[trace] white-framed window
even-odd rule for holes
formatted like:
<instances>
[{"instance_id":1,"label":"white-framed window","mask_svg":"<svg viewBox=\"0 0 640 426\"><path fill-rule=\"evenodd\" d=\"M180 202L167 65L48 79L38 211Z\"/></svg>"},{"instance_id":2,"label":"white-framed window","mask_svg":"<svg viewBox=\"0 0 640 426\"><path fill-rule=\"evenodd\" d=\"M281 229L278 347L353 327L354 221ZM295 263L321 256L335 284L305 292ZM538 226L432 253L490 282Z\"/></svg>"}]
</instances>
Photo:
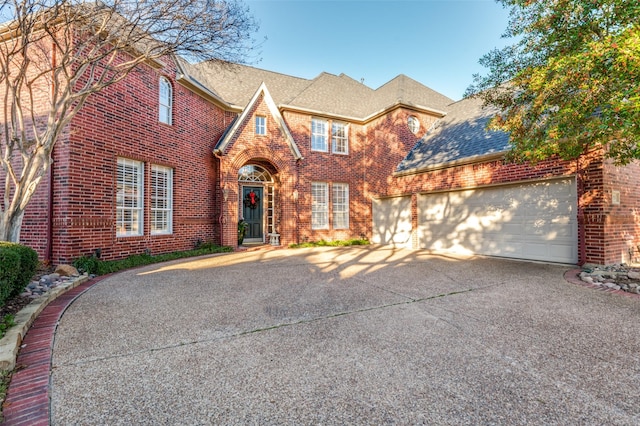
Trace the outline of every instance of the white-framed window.
<instances>
[{"instance_id":1,"label":"white-framed window","mask_svg":"<svg viewBox=\"0 0 640 426\"><path fill-rule=\"evenodd\" d=\"M151 234L172 234L173 182L173 169L163 166L151 165L151 183L150 187L151 193Z\"/></svg>"},{"instance_id":2,"label":"white-framed window","mask_svg":"<svg viewBox=\"0 0 640 426\"><path fill-rule=\"evenodd\" d=\"M312 202L312 221L311 225L312 229L329 229L328 214L328 184L324 182L312 182L311 194Z\"/></svg>"},{"instance_id":3,"label":"white-framed window","mask_svg":"<svg viewBox=\"0 0 640 426\"><path fill-rule=\"evenodd\" d=\"M348 125L344 123L336 122L332 122L332 152L340 154L348 154Z\"/></svg>"},{"instance_id":4,"label":"white-framed window","mask_svg":"<svg viewBox=\"0 0 640 426\"><path fill-rule=\"evenodd\" d=\"M116 234L118 237L135 236L143 235L143 196L144 166L142 162L119 157L117 161L116 194Z\"/></svg>"},{"instance_id":5,"label":"white-framed window","mask_svg":"<svg viewBox=\"0 0 640 426\"><path fill-rule=\"evenodd\" d=\"M316 118L312 118L311 129L311 149L315 151L327 152L328 150L327 138L328 124L327 120L320 119Z\"/></svg>"},{"instance_id":6,"label":"white-framed window","mask_svg":"<svg viewBox=\"0 0 640 426\"><path fill-rule=\"evenodd\" d=\"M332 185L333 195L332 199L333 219L333 229L349 229L349 185L342 183L335 183Z\"/></svg>"},{"instance_id":7,"label":"white-framed window","mask_svg":"<svg viewBox=\"0 0 640 426\"><path fill-rule=\"evenodd\" d=\"M159 82L159 121L163 123L171 125L172 123L172 109L173 93L172 87L168 79L164 77L160 77Z\"/></svg>"},{"instance_id":8,"label":"white-framed window","mask_svg":"<svg viewBox=\"0 0 640 426\"><path fill-rule=\"evenodd\" d=\"M417 134L420 129L420 123L419 119L415 116L412 115L408 117L408 126L411 132L415 134Z\"/></svg>"},{"instance_id":9,"label":"white-framed window","mask_svg":"<svg viewBox=\"0 0 640 426\"><path fill-rule=\"evenodd\" d=\"M255 117L255 134L258 135L266 135L266 117L257 115Z\"/></svg>"}]
</instances>

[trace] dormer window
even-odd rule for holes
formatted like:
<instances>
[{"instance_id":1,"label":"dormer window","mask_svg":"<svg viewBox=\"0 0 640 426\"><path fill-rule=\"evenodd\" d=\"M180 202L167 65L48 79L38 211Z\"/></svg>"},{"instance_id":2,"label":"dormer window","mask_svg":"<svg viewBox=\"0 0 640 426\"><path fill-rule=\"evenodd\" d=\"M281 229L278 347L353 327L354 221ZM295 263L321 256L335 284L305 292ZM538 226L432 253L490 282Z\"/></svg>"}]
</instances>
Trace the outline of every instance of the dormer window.
<instances>
[{"instance_id":1,"label":"dormer window","mask_svg":"<svg viewBox=\"0 0 640 426\"><path fill-rule=\"evenodd\" d=\"M172 91L172 87L168 79L164 77L160 77L159 82L159 122L171 125L172 123L172 99L173 95Z\"/></svg>"}]
</instances>

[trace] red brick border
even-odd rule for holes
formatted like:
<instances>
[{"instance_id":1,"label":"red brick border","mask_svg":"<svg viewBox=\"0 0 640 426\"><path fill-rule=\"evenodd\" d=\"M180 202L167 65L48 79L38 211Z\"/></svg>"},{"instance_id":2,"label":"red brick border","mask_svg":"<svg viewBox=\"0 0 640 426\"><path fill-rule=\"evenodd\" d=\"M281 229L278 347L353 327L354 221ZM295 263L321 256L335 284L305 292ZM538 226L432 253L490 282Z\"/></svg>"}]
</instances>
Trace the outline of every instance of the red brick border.
<instances>
[{"instance_id":1,"label":"red brick border","mask_svg":"<svg viewBox=\"0 0 640 426\"><path fill-rule=\"evenodd\" d=\"M102 276L88 281L66 292L47 305L44 310L40 313L25 336L16 363L16 368L13 374L3 406L4 425L28 425L32 426L49 425L50 421L50 401L49 397L51 360L56 328L61 317L68 307L84 292L108 276Z\"/></svg>"}]
</instances>

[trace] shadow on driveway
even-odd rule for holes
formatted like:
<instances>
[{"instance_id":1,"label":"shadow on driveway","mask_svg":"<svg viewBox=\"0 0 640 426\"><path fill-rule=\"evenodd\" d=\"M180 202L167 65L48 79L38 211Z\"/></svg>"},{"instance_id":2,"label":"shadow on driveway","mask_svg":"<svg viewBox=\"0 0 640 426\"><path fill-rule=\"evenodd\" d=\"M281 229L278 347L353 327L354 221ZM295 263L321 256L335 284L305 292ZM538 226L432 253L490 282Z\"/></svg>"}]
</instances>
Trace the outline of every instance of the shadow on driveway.
<instances>
[{"instance_id":1,"label":"shadow on driveway","mask_svg":"<svg viewBox=\"0 0 640 426\"><path fill-rule=\"evenodd\" d=\"M69 308L61 320L55 339L51 395L53 424L310 424L450 424L473 423L526 424L572 423L595 424L631 424L640 422L640 408L635 398L640 392L640 342L638 301L570 285L561 278L567 267L487 258L460 258L430 255L424 252L375 247L353 247L244 252L155 265L117 274L94 286Z\"/></svg>"}]
</instances>

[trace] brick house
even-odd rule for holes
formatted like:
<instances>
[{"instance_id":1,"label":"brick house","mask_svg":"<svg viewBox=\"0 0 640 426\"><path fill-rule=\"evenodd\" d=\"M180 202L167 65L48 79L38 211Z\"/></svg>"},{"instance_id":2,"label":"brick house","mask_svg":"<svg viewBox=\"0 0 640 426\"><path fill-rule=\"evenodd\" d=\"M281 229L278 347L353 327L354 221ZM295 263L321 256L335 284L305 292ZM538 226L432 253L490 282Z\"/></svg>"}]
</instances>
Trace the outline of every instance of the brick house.
<instances>
[{"instance_id":1,"label":"brick house","mask_svg":"<svg viewBox=\"0 0 640 426\"><path fill-rule=\"evenodd\" d=\"M201 240L237 247L237 221L243 218L250 226L245 240L268 243L274 234L282 245L304 241L366 237L378 243L433 250L444 250L567 263L615 263L636 258L640 241L640 187L637 183L639 164L616 169L598 151L573 162L547 161L534 166L507 164L502 159L508 147L508 135L484 130L490 114L471 98L456 102L403 75L374 90L347 76L323 73L310 80L245 66L208 63L195 65L167 59L161 67L144 66L125 80L90 98L53 151L53 167L28 209L23 223L22 242L37 249L41 257L59 263L93 252L108 260L146 251L153 253L190 249Z\"/></svg>"}]
</instances>

